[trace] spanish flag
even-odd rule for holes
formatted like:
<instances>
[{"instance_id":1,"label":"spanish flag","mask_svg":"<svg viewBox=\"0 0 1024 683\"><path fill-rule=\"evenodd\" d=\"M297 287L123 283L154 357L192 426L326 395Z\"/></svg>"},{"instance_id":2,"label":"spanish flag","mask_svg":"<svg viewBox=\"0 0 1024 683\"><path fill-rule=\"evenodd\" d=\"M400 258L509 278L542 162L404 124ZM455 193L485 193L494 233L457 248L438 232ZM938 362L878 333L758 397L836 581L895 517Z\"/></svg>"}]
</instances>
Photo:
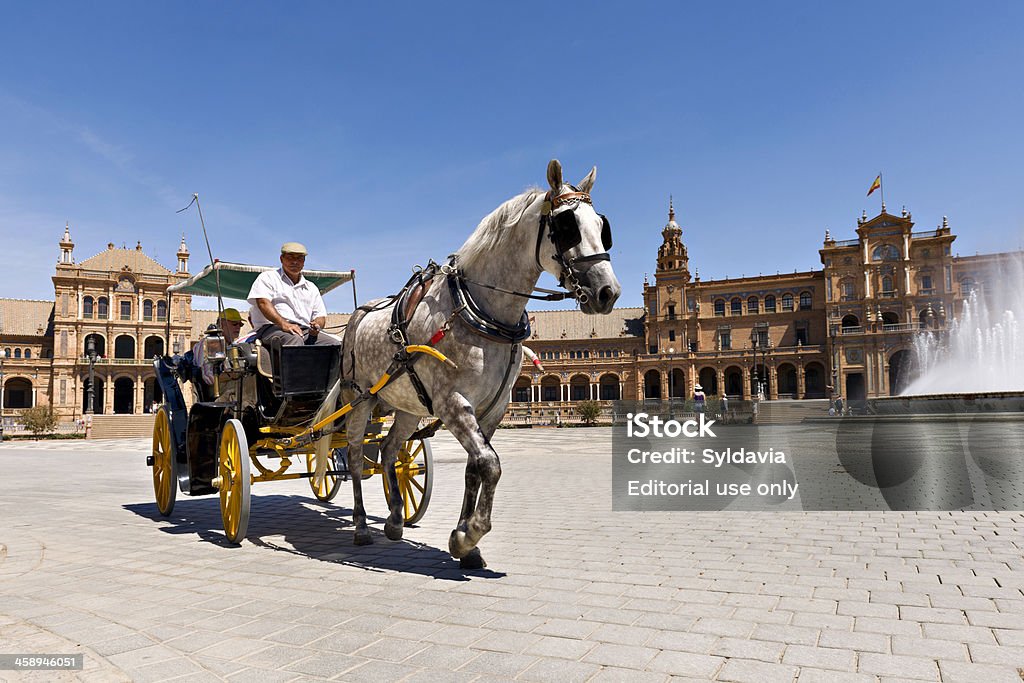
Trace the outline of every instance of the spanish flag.
<instances>
[{"instance_id":1,"label":"spanish flag","mask_svg":"<svg viewBox=\"0 0 1024 683\"><path fill-rule=\"evenodd\" d=\"M870 187L868 191L866 196L870 196L875 190L880 189L881 185L881 174L879 174L873 182Z\"/></svg>"}]
</instances>

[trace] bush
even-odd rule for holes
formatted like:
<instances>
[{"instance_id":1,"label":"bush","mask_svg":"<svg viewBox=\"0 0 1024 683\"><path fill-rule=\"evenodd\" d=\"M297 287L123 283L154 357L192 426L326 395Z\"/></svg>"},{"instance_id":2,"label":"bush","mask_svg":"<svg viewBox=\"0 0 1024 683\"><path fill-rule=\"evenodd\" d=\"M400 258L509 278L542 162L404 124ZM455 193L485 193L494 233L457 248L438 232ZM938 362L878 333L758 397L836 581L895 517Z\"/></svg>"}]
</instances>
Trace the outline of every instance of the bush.
<instances>
[{"instance_id":1,"label":"bush","mask_svg":"<svg viewBox=\"0 0 1024 683\"><path fill-rule=\"evenodd\" d=\"M24 426L36 436L44 433L51 432L56 428L58 422L57 417L52 409L48 406L38 406L25 410L21 416L21 421Z\"/></svg>"},{"instance_id":2,"label":"bush","mask_svg":"<svg viewBox=\"0 0 1024 683\"><path fill-rule=\"evenodd\" d=\"M601 415L601 406L597 401L586 400L578 403L576 407L576 412L584 421L588 425L593 425Z\"/></svg>"}]
</instances>

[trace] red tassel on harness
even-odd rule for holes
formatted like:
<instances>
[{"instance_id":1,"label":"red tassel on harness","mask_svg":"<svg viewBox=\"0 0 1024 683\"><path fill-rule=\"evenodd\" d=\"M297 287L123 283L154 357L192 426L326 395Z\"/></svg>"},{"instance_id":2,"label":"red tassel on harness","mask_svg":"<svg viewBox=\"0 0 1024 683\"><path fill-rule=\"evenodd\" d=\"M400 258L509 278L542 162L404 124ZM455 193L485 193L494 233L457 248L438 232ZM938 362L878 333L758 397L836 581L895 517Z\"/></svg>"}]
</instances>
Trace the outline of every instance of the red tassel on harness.
<instances>
[{"instance_id":1,"label":"red tassel on harness","mask_svg":"<svg viewBox=\"0 0 1024 683\"><path fill-rule=\"evenodd\" d=\"M439 329L431 338L428 343L431 347L435 345L444 337L446 333L443 329Z\"/></svg>"}]
</instances>

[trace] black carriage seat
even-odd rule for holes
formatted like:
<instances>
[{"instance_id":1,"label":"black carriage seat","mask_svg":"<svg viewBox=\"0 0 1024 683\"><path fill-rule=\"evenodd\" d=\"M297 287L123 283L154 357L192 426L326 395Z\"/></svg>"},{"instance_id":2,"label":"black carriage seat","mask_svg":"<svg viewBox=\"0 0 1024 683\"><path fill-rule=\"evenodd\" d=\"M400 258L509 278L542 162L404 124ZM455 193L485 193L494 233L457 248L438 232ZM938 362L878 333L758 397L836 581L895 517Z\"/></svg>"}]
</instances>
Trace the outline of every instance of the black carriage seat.
<instances>
[{"instance_id":1,"label":"black carriage seat","mask_svg":"<svg viewBox=\"0 0 1024 683\"><path fill-rule=\"evenodd\" d=\"M315 413L340 375L340 346L332 345L273 346L267 347L260 344L257 348L257 394L261 416L264 422L280 426L293 426L309 420Z\"/></svg>"}]
</instances>

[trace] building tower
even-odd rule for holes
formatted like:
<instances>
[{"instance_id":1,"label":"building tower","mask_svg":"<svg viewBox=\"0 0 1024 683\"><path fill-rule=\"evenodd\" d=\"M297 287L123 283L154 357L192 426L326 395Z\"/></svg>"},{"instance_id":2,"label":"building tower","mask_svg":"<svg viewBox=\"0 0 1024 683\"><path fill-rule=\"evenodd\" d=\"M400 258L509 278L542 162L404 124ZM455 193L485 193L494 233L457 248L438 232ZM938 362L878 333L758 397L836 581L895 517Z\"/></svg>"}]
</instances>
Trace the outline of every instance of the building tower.
<instances>
[{"instance_id":1,"label":"building tower","mask_svg":"<svg viewBox=\"0 0 1024 683\"><path fill-rule=\"evenodd\" d=\"M662 231L663 239L663 244L659 247L657 261L657 273L669 273L681 275L682 282L687 282L691 279L688 269L688 259L686 247L682 242L682 229L676 221L672 199L670 196L669 220Z\"/></svg>"},{"instance_id":2,"label":"building tower","mask_svg":"<svg viewBox=\"0 0 1024 683\"><path fill-rule=\"evenodd\" d=\"M71 238L69 230L69 223L66 221L65 232L59 244L61 250L61 254L59 264L69 266L73 264L73 252L74 244Z\"/></svg>"},{"instance_id":3,"label":"building tower","mask_svg":"<svg viewBox=\"0 0 1024 683\"><path fill-rule=\"evenodd\" d=\"M189 251L186 244L184 234L182 236L178 251L176 255L178 260L177 274L188 274L188 265Z\"/></svg>"}]
</instances>

